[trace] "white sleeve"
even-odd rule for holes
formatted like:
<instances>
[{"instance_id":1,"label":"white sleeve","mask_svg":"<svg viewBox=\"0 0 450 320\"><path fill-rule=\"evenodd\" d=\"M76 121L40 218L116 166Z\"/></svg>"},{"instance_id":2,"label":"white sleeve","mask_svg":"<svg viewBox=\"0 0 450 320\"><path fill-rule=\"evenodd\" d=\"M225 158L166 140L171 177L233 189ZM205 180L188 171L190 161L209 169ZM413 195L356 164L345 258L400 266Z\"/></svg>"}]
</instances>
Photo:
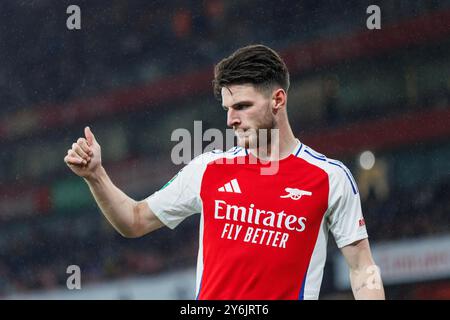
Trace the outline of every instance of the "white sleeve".
<instances>
[{"instance_id":1,"label":"white sleeve","mask_svg":"<svg viewBox=\"0 0 450 320\"><path fill-rule=\"evenodd\" d=\"M355 182L350 172L342 163L336 161L332 164L334 167L330 179L330 210L328 214L328 226L335 239L338 248L341 248L355 241L367 238L368 236L361 208L360 196Z\"/></svg>"},{"instance_id":2,"label":"white sleeve","mask_svg":"<svg viewBox=\"0 0 450 320\"><path fill-rule=\"evenodd\" d=\"M193 214L201 212L202 206L200 196L200 188L201 182L206 165L197 159L193 160L183 168L168 182L161 189L145 199L150 208L161 221L170 228L173 229L186 218Z\"/></svg>"}]
</instances>

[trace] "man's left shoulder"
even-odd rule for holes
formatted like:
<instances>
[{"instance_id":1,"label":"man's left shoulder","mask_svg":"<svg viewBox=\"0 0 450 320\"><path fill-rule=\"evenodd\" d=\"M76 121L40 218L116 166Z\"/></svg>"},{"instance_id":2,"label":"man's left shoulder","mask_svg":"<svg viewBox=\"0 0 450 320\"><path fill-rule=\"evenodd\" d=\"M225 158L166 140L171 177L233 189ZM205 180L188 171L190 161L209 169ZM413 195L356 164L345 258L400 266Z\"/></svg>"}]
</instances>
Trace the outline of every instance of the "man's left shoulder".
<instances>
[{"instance_id":1,"label":"man's left shoulder","mask_svg":"<svg viewBox=\"0 0 450 320\"><path fill-rule=\"evenodd\" d=\"M311 146L304 145L303 149L298 156L302 158L308 162L316 166L321 168L329 174L335 174L336 170L336 166L340 166L345 167L340 161L327 157L326 155L310 147Z\"/></svg>"},{"instance_id":2,"label":"man's left shoulder","mask_svg":"<svg viewBox=\"0 0 450 320\"><path fill-rule=\"evenodd\" d=\"M330 158L308 146L305 146L303 152L303 156L306 160L311 162L323 169L325 171L326 171L332 183L340 184L348 182L352 189L355 194L358 193L356 183L350 170L344 163L339 160Z\"/></svg>"}]
</instances>

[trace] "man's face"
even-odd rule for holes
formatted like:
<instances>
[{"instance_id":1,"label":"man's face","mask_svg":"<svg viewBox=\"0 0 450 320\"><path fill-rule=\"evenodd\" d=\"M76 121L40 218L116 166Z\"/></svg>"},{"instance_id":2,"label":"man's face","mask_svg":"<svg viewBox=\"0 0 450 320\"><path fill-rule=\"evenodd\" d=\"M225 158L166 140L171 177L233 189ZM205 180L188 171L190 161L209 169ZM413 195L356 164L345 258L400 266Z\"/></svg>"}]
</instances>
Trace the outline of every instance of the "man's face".
<instances>
[{"instance_id":1,"label":"man's face","mask_svg":"<svg viewBox=\"0 0 450 320\"><path fill-rule=\"evenodd\" d=\"M240 84L238 85L232 85L222 88L221 92L222 98L222 104L227 113L227 125L233 128L237 137L237 142L239 146L246 148L252 148L256 146L258 141L258 133L260 129L267 129L270 138L270 129L275 128L275 119L272 113L272 101L271 97L267 96L260 92L251 84Z\"/></svg>"}]
</instances>

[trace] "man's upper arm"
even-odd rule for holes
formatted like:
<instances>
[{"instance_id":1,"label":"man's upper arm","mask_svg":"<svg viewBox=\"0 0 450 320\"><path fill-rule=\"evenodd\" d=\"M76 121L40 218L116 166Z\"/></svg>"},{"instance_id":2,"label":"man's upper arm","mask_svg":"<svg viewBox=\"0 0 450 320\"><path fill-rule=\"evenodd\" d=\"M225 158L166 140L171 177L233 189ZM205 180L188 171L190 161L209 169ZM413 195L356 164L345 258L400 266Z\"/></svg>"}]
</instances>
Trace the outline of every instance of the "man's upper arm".
<instances>
[{"instance_id":1,"label":"man's upper arm","mask_svg":"<svg viewBox=\"0 0 450 320\"><path fill-rule=\"evenodd\" d=\"M134 223L136 228L135 233L135 237L139 237L151 232L160 228L165 225L161 221L156 215L150 208L147 201L143 200L136 203L134 211Z\"/></svg>"},{"instance_id":2,"label":"man's upper arm","mask_svg":"<svg viewBox=\"0 0 450 320\"><path fill-rule=\"evenodd\" d=\"M202 211L202 203L200 194L202 179L208 163L219 156L209 153L205 153L192 160L184 167L165 185L160 189L145 199L150 209L163 224L172 229L178 226L183 220L192 215Z\"/></svg>"},{"instance_id":3,"label":"man's upper arm","mask_svg":"<svg viewBox=\"0 0 450 320\"><path fill-rule=\"evenodd\" d=\"M369 266L374 265L373 257L372 256L368 239L359 240L352 243L341 248L341 251L348 265L351 270L360 270Z\"/></svg>"},{"instance_id":4,"label":"man's upper arm","mask_svg":"<svg viewBox=\"0 0 450 320\"><path fill-rule=\"evenodd\" d=\"M333 234L340 249L350 269L350 281L353 292L356 299L384 299L384 293L379 268L376 266L371 253L365 222L362 214L361 203L358 190L351 174L346 167L338 163L341 170L337 170L331 179L332 187L335 192L332 198L332 209L329 216L330 229Z\"/></svg>"},{"instance_id":5,"label":"man's upper arm","mask_svg":"<svg viewBox=\"0 0 450 320\"><path fill-rule=\"evenodd\" d=\"M354 243L359 240L364 239L368 237L364 219L363 217L359 192L355 182L349 170L341 162L329 162L336 165L331 165L330 178L330 196L329 203L330 209L327 217L329 228L335 239L338 247L341 248Z\"/></svg>"},{"instance_id":6,"label":"man's upper arm","mask_svg":"<svg viewBox=\"0 0 450 320\"><path fill-rule=\"evenodd\" d=\"M341 251L346 260L350 270L350 280L352 289L355 299L385 299L385 295L381 277L380 270L373 260L369 244L368 239L364 239L353 242L349 245L342 247Z\"/></svg>"}]
</instances>

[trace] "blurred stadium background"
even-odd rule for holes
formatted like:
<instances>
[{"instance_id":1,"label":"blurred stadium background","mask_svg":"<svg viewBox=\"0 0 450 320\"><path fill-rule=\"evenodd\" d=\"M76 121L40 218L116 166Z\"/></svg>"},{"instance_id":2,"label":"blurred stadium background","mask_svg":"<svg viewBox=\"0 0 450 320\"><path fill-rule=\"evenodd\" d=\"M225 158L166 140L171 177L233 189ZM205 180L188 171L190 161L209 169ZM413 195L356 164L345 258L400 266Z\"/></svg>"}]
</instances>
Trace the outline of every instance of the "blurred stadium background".
<instances>
[{"instance_id":1,"label":"blurred stadium background","mask_svg":"<svg viewBox=\"0 0 450 320\"><path fill-rule=\"evenodd\" d=\"M276 1L238 0L178 1L29 1L1 0L0 9L0 298L113 299L194 299L194 270L198 245L198 215L188 219L174 231L165 228L139 239L123 239L103 218L84 182L65 166L63 158L74 140L83 134L84 125L90 125L102 147L104 165L115 183L134 199L143 199L164 185L181 167L171 163L170 152L176 142L170 141L171 132L178 128L193 129L193 120L203 120L203 128L226 128L226 116L213 96L211 83L213 64L242 45L263 43L281 52L290 69L291 81L288 110L294 131L301 140L317 150L348 165L358 182L372 248L383 275L387 299L450 299L450 0L325 1L315 0ZM347 273L334 242L330 237L328 258L320 299L352 299ZM69 31L66 27L66 8L71 3L81 7L81 30ZM366 7L376 3L381 9L382 30L368 30ZM80 265L82 290L67 290L68 265Z\"/></svg>"}]
</instances>

